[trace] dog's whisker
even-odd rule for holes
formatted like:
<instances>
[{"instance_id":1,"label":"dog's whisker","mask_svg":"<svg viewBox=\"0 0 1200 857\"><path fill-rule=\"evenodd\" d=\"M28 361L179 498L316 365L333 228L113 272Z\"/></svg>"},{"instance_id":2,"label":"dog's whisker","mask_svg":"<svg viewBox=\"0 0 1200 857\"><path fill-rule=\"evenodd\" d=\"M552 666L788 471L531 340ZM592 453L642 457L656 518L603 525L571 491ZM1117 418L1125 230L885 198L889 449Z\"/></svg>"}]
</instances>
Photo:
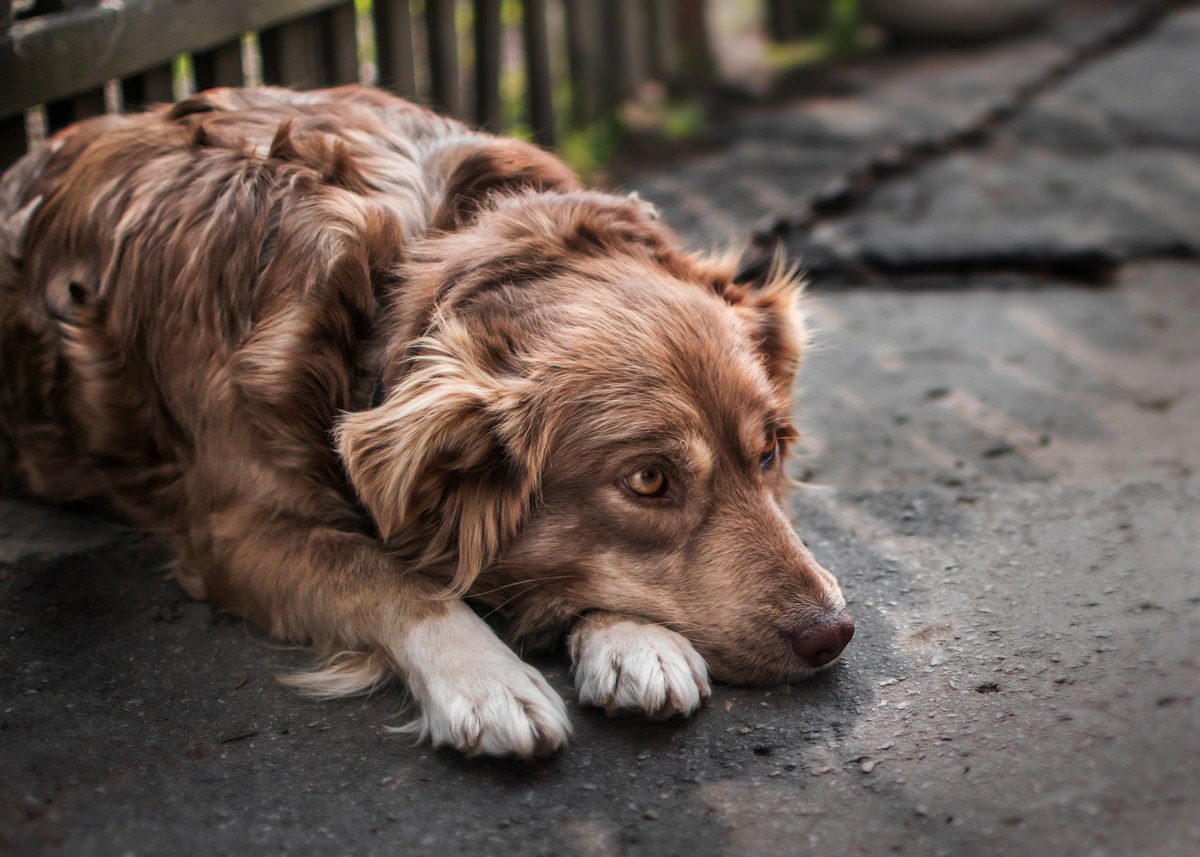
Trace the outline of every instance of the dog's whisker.
<instances>
[{"instance_id":1,"label":"dog's whisker","mask_svg":"<svg viewBox=\"0 0 1200 857\"><path fill-rule=\"evenodd\" d=\"M530 586L511 596L483 615L483 618L489 618L494 615L507 605L518 598L540 587L541 581L535 581Z\"/></svg>"},{"instance_id":2,"label":"dog's whisker","mask_svg":"<svg viewBox=\"0 0 1200 857\"><path fill-rule=\"evenodd\" d=\"M516 586L528 583L539 584L558 580L571 579L574 575L565 574L545 577L532 578L514 581L488 590L478 591L471 590L467 594L467 598L479 598Z\"/></svg>"},{"instance_id":3,"label":"dog's whisker","mask_svg":"<svg viewBox=\"0 0 1200 857\"><path fill-rule=\"evenodd\" d=\"M698 625L694 625L684 622L661 622L653 621L639 617L630 617L640 624L661 628L677 633L693 642L699 642L703 645L712 641L707 630ZM570 615L583 622L601 627L606 627L607 623L603 622L588 614L572 611Z\"/></svg>"}]
</instances>

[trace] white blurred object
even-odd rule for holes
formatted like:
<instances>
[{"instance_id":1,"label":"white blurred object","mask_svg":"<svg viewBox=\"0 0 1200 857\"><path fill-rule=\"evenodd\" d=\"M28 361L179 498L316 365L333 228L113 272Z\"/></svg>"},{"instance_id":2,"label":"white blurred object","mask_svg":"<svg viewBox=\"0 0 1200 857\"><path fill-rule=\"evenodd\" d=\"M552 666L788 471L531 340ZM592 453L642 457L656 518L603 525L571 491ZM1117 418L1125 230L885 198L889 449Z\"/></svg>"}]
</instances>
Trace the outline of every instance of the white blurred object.
<instances>
[{"instance_id":1,"label":"white blurred object","mask_svg":"<svg viewBox=\"0 0 1200 857\"><path fill-rule=\"evenodd\" d=\"M896 34L927 39L978 40L1002 35L1031 26L1054 12L1061 4L1063 0L863 0L863 5L869 16L887 30Z\"/></svg>"}]
</instances>

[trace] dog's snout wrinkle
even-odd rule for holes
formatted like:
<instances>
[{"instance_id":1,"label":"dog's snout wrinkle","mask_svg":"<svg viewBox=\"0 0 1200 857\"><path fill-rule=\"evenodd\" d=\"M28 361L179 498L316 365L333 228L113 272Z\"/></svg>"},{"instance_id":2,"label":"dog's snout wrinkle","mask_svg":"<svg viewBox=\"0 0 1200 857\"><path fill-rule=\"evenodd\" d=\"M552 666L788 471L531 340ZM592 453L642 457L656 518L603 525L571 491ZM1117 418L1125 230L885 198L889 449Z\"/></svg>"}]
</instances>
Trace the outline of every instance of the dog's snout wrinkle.
<instances>
[{"instance_id":1,"label":"dog's snout wrinkle","mask_svg":"<svg viewBox=\"0 0 1200 857\"><path fill-rule=\"evenodd\" d=\"M852 639L855 628L853 621L846 610L836 614L828 614L815 622L804 625L791 633L792 646L795 652L807 666L814 668L824 667L838 658Z\"/></svg>"}]
</instances>

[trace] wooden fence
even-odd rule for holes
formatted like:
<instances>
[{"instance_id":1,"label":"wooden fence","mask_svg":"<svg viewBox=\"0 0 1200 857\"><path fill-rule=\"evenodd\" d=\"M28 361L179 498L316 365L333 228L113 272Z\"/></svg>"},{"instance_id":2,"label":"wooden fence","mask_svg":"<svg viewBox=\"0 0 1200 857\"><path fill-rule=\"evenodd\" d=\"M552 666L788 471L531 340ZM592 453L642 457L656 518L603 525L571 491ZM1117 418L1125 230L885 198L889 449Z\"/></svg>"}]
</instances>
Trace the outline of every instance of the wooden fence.
<instances>
[{"instance_id":1,"label":"wooden fence","mask_svg":"<svg viewBox=\"0 0 1200 857\"><path fill-rule=\"evenodd\" d=\"M585 126L603 118L647 80L657 80L675 90L704 86L712 69L702 0L358 0L86 0L0 0L0 168L6 165L48 133L85 117L165 101L213 86L267 83L309 88L364 80L495 131L512 131L514 90L521 124L538 143L553 147L560 128Z\"/></svg>"}]
</instances>

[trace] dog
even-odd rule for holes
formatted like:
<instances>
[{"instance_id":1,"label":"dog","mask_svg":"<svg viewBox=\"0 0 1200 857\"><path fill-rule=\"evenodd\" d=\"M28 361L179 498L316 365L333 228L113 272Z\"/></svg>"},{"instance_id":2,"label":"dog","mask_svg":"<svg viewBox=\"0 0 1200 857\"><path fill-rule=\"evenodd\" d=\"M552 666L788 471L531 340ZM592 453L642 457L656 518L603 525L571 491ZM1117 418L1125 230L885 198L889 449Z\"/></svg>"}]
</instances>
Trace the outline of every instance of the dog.
<instances>
[{"instance_id":1,"label":"dog","mask_svg":"<svg viewBox=\"0 0 1200 857\"><path fill-rule=\"evenodd\" d=\"M854 631L837 582L812 556L782 510L793 384L806 340L798 277L781 267L759 288L734 283L734 258L691 253L641 200L585 190L565 164L529 143L487 135L377 90L354 86L301 93L279 88L217 89L137 115L97 117L67 128L7 171L0 185L0 466L7 488L50 500L94 503L164 540L175 551L175 577L187 592L317 653L318 663L285 681L319 698L364 694L399 677L420 711L408 728L433 744L474 754L531 757L559 751L572 733L562 698L514 652L543 650L566 637L580 703L655 718L693 714L710 694L710 677L740 685L803 680L839 657ZM493 617L514 647L504 644L484 617Z\"/></svg>"}]
</instances>

